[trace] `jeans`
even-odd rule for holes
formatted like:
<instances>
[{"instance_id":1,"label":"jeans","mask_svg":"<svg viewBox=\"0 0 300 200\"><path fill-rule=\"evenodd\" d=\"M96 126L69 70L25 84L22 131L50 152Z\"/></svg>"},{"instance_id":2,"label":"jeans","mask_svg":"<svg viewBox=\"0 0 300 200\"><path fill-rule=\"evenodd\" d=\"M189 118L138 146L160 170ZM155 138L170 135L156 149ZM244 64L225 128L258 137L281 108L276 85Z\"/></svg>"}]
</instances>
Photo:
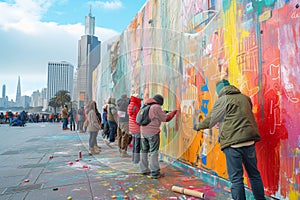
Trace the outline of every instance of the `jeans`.
<instances>
[{"instance_id":1,"label":"jeans","mask_svg":"<svg viewBox=\"0 0 300 200\"><path fill-rule=\"evenodd\" d=\"M232 198L235 200L246 200L245 194L243 172L243 164L249 178L254 197L257 200L265 200L264 193L264 188L260 174L257 168L257 162L255 146L253 143L253 145L236 148L229 147L224 149L224 152L226 156L226 161L229 177L231 184L231 188Z\"/></svg>"},{"instance_id":2,"label":"jeans","mask_svg":"<svg viewBox=\"0 0 300 200\"><path fill-rule=\"evenodd\" d=\"M150 175L152 176L156 176L160 174L160 168L158 159L159 153L160 138L159 134L144 134L142 138L141 139L142 148L141 151L141 156L140 169L142 173L145 173L149 172L148 164L150 167ZM148 157L149 155L149 159L148 161Z\"/></svg>"},{"instance_id":3,"label":"jeans","mask_svg":"<svg viewBox=\"0 0 300 200\"><path fill-rule=\"evenodd\" d=\"M96 145L97 147L97 140L98 132L90 132L89 135L89 149L93 149Z\"/></svg>"},{"instance_id":4,"label":"jeans","mask_svg":"<svg viewBox=\"0 0 300 200\"><path fill-rule=\"evenodd\" d=\"M132 163L136 164L140 162L140 158L141 144L141 134L139 133L132 133L131 136L132 134L133 146L133 151L132 149L133 154L132 159Z\"/></svg>"},{"instance_id":5,"label":"jeans","mask_svg":"<svg viewBox=\"0 0 300 200\"><path fill-rule=\"evenodd\" d=\"M68 123L68 119L67 118L63 118L63 128L67 128Z\"/></svg>"},{"instance_id":6,"label":"jeans","mask_svg":"<svg viewBox=\"0 0 300 200\"><path fill-rule=\"evenodd\" d=\"M115 136L117 132L117 123L112 121L108 121L110 133L109 134L109 142L114 142L115 140Z\"/></svg>"}]
</instances>

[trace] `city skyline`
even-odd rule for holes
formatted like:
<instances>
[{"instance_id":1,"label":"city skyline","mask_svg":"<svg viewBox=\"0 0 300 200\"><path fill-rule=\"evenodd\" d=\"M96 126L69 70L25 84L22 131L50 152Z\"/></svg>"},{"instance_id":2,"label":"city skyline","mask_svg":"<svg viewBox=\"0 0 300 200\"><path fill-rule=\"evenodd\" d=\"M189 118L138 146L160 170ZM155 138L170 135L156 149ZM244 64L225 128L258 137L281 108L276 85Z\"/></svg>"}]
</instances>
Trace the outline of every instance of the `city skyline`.
<instances>
[{"instance_id":1,"label":"city skyline","mask_svg":"<svg viewBox=\"0 0 300 200\"><path fill-rule=\"evenodd\" d=\"M95 35L101 41L105 41L115 36L125 29L130 22L146 1L142 1L138 0L134 2L128 0L124 1L115 0L113 1L94 1L80 2L76 1L50 2L42 3L31 0L21 1L17 0L15 1L4 1L0 2L0 10L1 14L0 27L0 40L1 44L0 67L0 85L6 85L6 94L10 100L15 100L17 90L18 78L20 75L21 89L21 95L31 96L33 92L47 87L47 70L48 62L58 62L65 61L71 63L77 69L77 58L78 42L84 33L84 21L90 10L96 19Z\"/></svg>"}]
</instances>

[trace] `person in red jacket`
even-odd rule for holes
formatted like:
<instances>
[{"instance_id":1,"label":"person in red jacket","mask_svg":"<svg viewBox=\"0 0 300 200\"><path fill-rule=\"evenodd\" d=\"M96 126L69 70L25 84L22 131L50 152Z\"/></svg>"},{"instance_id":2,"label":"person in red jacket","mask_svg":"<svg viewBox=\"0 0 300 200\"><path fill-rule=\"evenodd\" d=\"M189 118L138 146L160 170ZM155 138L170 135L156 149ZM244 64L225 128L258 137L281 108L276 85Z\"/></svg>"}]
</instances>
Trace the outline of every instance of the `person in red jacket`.
<instances>
[{"instance_id":1,"label":"person in red jacket","mask_svg":"<svg viewBox=\"0 0 300 200\"><path fill-rule=\"evenodd\" d=\"M140 127L136 122L136 117L138 112L139 112L141 105L141 97L137 94L133 94L130 98L130 103L128 107L127 112L129 116L129 131L132 136L133 144L132 155L132 162L133 164L137 164L140 162L141 138Z\"/></svg>"},{"instance_id":2,"label":"person in red jacket","mask_svg":"<svg viewBox=\"0 0 300 200\"><path fill-rule=\"evenodd\" d=\"M177 109L167 114L162 110L162 106L164 102L164 98L161 95L157 94L152 98L147 99L144 103L147 104L151 104L149 112L149 117L151 121L148 125L144 126L140 126L141 134L141 141L142 145L141 154L140 170L143 175L148 175L150 171L150 177L154 179L160 178L162 175L160 172L159 160L158 159L159 154L160 136L160 128L161 122L168 122L176 115ZM148 153L149 155L149 161L148 158ZM148 165L150 166L150 170L149 169ZM149 164L150 161L150 165Z\"/></svg>"}]
</instances>

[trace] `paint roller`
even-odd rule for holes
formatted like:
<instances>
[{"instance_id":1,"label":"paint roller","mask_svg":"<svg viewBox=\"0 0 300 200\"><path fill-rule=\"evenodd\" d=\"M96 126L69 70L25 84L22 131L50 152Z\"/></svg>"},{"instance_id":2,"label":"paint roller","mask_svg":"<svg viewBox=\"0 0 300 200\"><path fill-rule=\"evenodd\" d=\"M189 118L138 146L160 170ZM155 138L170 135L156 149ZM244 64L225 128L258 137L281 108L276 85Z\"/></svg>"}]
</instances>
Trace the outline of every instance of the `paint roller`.
<instances>
[{"instance_id":1,"label":"paint roller","mask_svg":"<svg viewBox=\"0 0 300 200\"><path fill-rule=\"evenodd\" d=\"M176 186L172 186L172 191L186 195L187 195L200 198L204 199L205 197L204 193L197 191L189 189L188 189L181 187Z\"/></svg>"}]
</instances>

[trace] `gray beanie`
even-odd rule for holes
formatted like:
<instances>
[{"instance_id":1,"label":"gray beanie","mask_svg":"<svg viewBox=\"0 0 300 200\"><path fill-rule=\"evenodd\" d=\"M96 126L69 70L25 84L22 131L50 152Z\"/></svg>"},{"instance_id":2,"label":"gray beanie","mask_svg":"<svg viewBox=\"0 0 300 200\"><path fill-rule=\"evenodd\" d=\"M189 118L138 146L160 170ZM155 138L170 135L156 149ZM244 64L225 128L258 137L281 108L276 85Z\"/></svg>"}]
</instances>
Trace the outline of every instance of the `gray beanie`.
<instances>
[{"instance_id":1,"label":"gray beanie","mask_svg":"<svg viewBox=\"0 0 300 200\"><path fill-rule=\"evenodd\" d=\"M163 105L164 101L164 99L160 94L156 94L153 98L159 105Z\"/></svg>"}]
</instances>

